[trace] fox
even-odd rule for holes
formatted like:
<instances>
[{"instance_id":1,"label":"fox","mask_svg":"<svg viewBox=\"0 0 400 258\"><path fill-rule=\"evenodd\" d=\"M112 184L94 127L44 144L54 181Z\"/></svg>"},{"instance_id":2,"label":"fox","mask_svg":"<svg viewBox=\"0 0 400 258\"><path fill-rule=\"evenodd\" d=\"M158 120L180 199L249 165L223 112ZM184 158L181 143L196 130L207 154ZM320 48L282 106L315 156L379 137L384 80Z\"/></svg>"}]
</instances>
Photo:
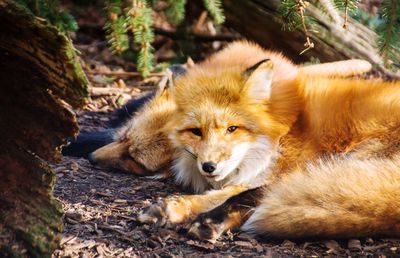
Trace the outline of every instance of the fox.
<instances>
[{"instance_id":1,"label":"fox","mask_svg":"<svg viewBox=\"0 0 400 258\"><path fill-rule=\"evenodd\" d=\"M281 59L276 60L271 56L256 55L248 50L235 53L235 60L212 58L190 69L181 76L174 78L169 91L176 105L174 114L168 124L170 142L175 150L172 169L177 182L192 189L195 194L170 196L160 200L143 210L138 216L138 222L161 225L190 222L188 233L195 238L214 242L226 231L239 228L245 232L270 238L300 239L307 238L396 237L400 236L400 118L400 81L388 82L378 79L350 79L334 76L282 69Z\"/></svg>"},{"instance_id":2,"label":"fox","mask_svg":"<svg viewBox=\"0 0 400 258\"><path fill-rule=\"evenodd\" d=\"M175 149L169 138L171 128L167 124L175 114L176 110L175 100L171 97L170 86L173 78L181 76L198 65L194 64L186 68L182 66L174 66L161 81L155 93L148 98L144 98L146 102L140 100L140 107L135 110L132 117L119 129L103 131L100 138L98 134L90 137L84 134L79 138L76 144L72 143L64 152L70 155L78 150L84 150L78 155L87 157L92 164L123 171L138 175L163 177L171 176L171 168ZM244 59L248 66L254 65L253 61L268 58L274 60L277 74L273 80L282 80L289 77L293 77L300 71L305 74L313 74L326 77L335 76L345 77L362 74L371 70L371 64L366 61L356 59L304 66L295 65L289 59L277 52L263 49L254 43L246 41L237 41L230 44L224 49L205 61L198 66L240 66ZM94 148L85 148L81 145L87 146L90 141ZM241 53L246 53L241 57L237 55ZM130 110L129 107L121 110ZM93 152L88 153L88 149Z\"/></svg>"}]
</instances>

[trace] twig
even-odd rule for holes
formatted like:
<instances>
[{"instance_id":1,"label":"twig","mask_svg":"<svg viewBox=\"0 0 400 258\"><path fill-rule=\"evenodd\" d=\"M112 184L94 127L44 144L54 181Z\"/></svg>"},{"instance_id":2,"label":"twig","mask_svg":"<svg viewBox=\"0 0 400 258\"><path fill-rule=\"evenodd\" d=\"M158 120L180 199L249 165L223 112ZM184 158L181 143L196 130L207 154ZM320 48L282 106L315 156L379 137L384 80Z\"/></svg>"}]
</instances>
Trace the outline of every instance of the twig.
<instances>
[{"instance_id":1,"label":"twig","mask_svg":"<svg viewBox=\"0 0 400 258\"><path fill-rule=\"evenodd\" d=\"M120 214L116 214L116 216L123 218L129 221L136 221L136 218L128 216L127 216Z\"/></svg>"},{"instance_id":2,"label":"twig","mask_svg":"<svg viewBox=\"0 0 400 258\"><path fill-rule=\"evenodd\" d=\"M73 235L67 238L62 238L60 242L60 246L62 246L70 242L75 240L76 238L77 240L78 235Z\"/></svg>"},{"instance_id":3,"label":"twig","mask_svg":"<svg viewBox=\"0 0 400 258\"><path fill-rule=\"evenodd\" d=\"M345 0L345 14L344 19L343 28L347 28L348 20L348 3L349 5L348 1L350 0Z\"/></svg>"},{"instance_id":4,"label":"twig","mask_svg":"<svg viewBox=\"0 0 400 258\"><path fill-rule=\"evenodd\" d=\"M101 229L104 229L115 232L120 234L120 238L126 241L131 242L133 241L133 238L129 236L129 232L126 232L118 229L110 225L102 224L104 225L99 225L97 226Z\"/></svg>"},{"instance_id":5,"label":"twig","mask_svg":"<svg viewBox=\"0 0 400 258\"><path fill-rule=\"evenodd\" d=\"M91 96L95 97L106 96L118 95L123 93L127 93L132 90L128 89L130 88L124 89L113 88L103 87L91 87Z\"/></svg>"},{"instance_id":6,"label":"twig","mask_svg":"<svg viewBox=\"0 0 400 258\"><path fill-rule=\"evenodd\" d=\"M363 247L363 251L374 251L380 249L385 248L389 245L386 243L384 244L382 244L374 246L369 246Z\"/></svg>"},{"instance_id":7,"label":"twig","mask_svg":"<svg viewBox=\"0 0 400 258\"><path fill-rule=\"evenodd\" d=\"M306 25L305 20L305 15L304 15L306 7L310 4L307 1L303 0L297 0L298 10L300 13L303 30L306 37L306 43L303 45L307 48L300 53L300 55L304 53L306 51L312 48L314 48L314 44L311 40L310 38L310 34Z\"/></svg>"}]
</instances>

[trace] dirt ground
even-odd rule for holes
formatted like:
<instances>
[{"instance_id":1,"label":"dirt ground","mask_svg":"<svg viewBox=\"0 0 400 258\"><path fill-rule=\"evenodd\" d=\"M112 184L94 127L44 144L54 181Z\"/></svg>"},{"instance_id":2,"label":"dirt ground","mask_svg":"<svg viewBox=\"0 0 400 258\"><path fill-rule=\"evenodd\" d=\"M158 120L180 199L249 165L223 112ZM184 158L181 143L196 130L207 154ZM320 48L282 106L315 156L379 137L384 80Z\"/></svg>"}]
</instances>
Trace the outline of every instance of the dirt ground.
<instances>
[{"instance_id":1,"label":"dirt ground","mask_svg":"<svg viewBox=\"0 0 400 258\"><path fill-rule=\"evenodd\" d=\"M57 176L57 180L54 192L55 197L61 202L65 213L63 235L59 249L54 252L53 257L323 257L329 256L350 257L400 257L400 241L389 239L370 239L302 241L277 240L273 241L257 239L241 232L229 232L215 243L201 242L188 238L186 233L188 225L179 225L169 228L157 228L136 222L136 216L142 208L152 203L158 198L184 192L169 179L161 180L114 172L92 166L86 159L64 157L61 163L52 165ZM77 112L78 121L82 131L96 131L107 127L108 122L112 119L112 111L130 99L139 96L143 91L152 90L160 77L158 73L143 81L135 73L130 63L110 54L106 47L105 41L93 40L83 34L76 36L76 46L80 51L84 60L84 67L92 84L92 101L85 109Z\"/></svg>"}]
</instances>

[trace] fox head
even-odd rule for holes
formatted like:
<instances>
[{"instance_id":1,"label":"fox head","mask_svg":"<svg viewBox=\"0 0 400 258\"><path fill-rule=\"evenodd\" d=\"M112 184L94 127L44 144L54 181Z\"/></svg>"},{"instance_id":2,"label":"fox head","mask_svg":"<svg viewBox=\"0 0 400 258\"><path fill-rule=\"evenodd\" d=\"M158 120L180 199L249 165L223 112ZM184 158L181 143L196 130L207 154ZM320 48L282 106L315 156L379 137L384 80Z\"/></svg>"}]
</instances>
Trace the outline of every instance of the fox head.
<instances>
[{"instance_id":1,"label":"fox head","mask_svg":"<svg viewBox=\"0 0 400 258\"><path fill-rule=\"evenodd\" d=\"M178 182L191 187L198 192L204 191L208 187L222 187L228 183L243 184L253 184L259 175L265 171L273 160L278 148L278 142L281 136L288 132L290 125L295 118L293 105L296 100L296 95L291 88L287 90L283 87L279 87L273 78L273 66L271 60L264 60L243 71L240 67L223 67L219 69L203 69L199 67L189 72L184 76L175 81L172 91L177 107L176 115L172 119L173 129L170 136L173 144L179 150L175 166ZM280 100L285 97L285 101Z\"/></svg>"},{"instance_id":2,"label":"fox head","mask_svg":"<svg viewBox=\"0 0 400 258\"><path fill-rule=\"evenodd\" d=\"M169 167L174 150L168 137L170 130L167 123L172 117L175 112L176 107L175 103L171 97L168 88L172 80L172 76L177 77L181 73L186 71L182 68L174 67L162 80L156 93L152 100L151 100L137 112L131 120L115 134L115 141L93 152L90 156L91 163L98 165L134 173L140 175L146 175L153 174Z\"/></svg>"}]
</instances>

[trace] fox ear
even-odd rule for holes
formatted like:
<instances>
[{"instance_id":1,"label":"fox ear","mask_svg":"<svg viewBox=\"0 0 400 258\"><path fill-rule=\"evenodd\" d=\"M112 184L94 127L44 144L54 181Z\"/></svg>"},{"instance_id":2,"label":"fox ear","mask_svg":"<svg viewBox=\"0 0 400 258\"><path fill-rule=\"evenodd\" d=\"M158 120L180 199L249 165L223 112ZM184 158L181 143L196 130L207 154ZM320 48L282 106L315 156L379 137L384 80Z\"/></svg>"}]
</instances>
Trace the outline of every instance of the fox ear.
<instances>
[{"instance_id":1,"label":"fox ear","mask_svg":"<svg viewBox=\"0 0 400 258\"><path fill-rule=\"evenodd\" d=\"M181 65L173 65L168 69L166 70L165 74L159 83L157 92L160 94L164 92L166 90L170 88L173 88L174 80L186 74L187 73L187 69Z\"/></svg>"},{"instance_id":2,"label":"fox ear","mask_svg":"<svg viewBox=\"0 0 400 258\"><path fill-rule=\"evenodd\" d=\"M185 64L188 68L193 68L195 65L196 67L196 65L192 58L189 56L187 59L187 60Z\"/></svg>"},{"instance_id":3,"label":"fox ear","mask_svg":"<svg viewBox=\"0 0 400 258\"><path fill-rule=\"evenodd\" d=\"M261 102L269 99L271 94L273 67L272 60L266 59L259 62L245 71L245 75L247 79L244 86L244 89L247 93L249 97L257 102Z\"/></svg>"}]
</instances>

